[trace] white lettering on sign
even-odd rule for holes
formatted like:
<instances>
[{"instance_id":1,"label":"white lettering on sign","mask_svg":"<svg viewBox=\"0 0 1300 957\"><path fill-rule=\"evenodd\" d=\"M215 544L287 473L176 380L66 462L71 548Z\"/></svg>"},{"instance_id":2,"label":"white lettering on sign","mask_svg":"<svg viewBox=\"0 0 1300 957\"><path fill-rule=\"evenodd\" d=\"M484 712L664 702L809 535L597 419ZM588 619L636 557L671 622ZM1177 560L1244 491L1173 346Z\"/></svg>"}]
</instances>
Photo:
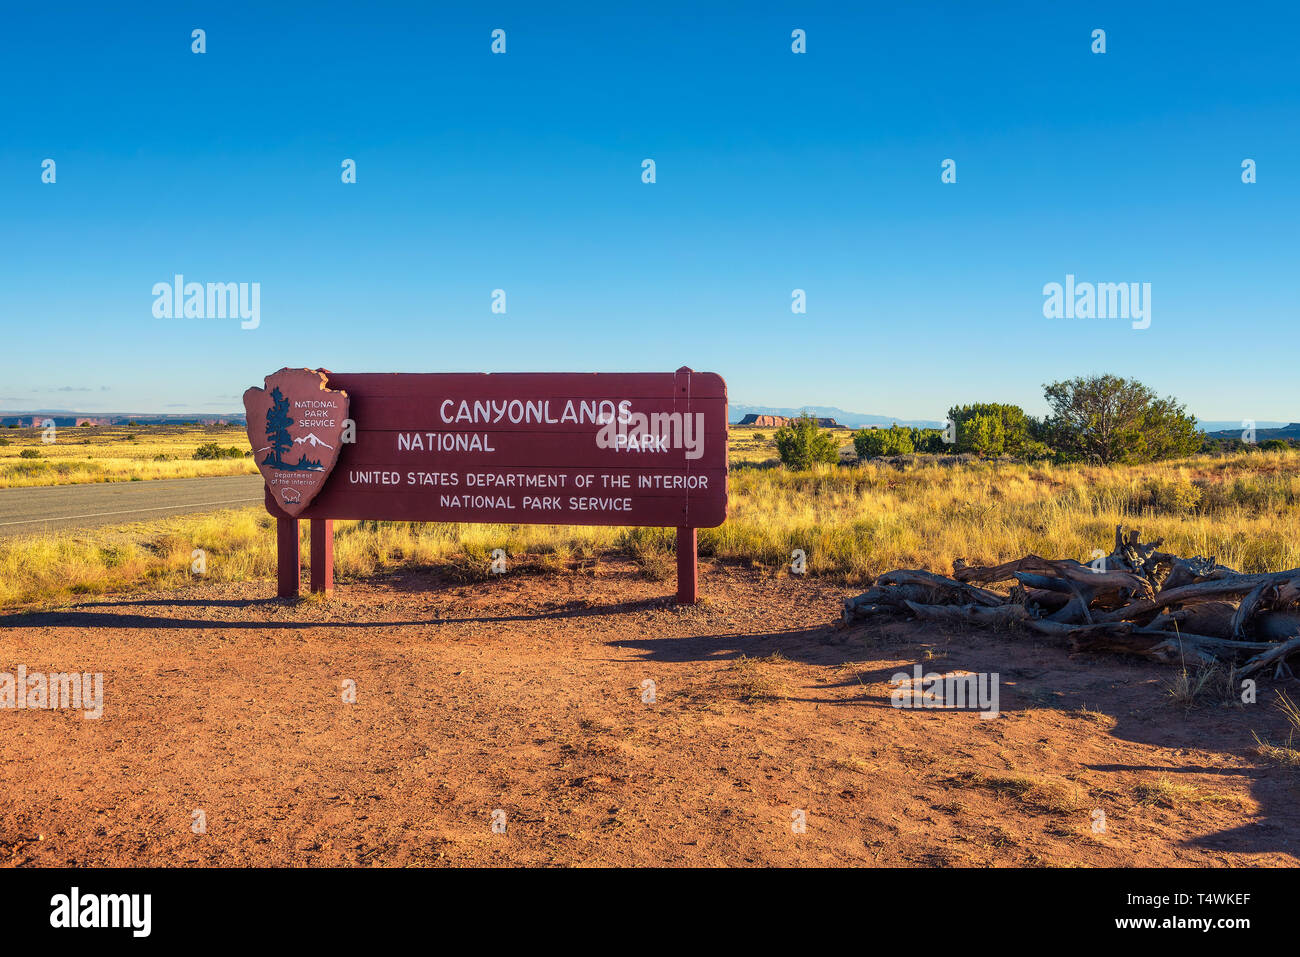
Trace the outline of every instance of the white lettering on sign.
<instances>
[{"instance_id":1,"label":"white lettering on sign","mask_svg":"<svg viewBox=\"0 0 1300 957\"><path fill-rule=\"evenodd\" d=\"M525 496L523 500L523 507L526 508L550 510L561 510L561 498L558 496L545 496L541 497Z\"/></svg>"},{"instance_id":2,"label":"white lettering on sign","mask_svg":"<svg viewBox=\"0 0 1300 957\"><path fill-rule=\"evenodd\" d=\"M632 498L569 497L569 507L574 510L581 511L630 511L632 507Z\"/></svg>"},{"instance_id":3,"label":"white lettering on sign","mask_svg":"<svg viewBox=\"0 0 1300 957\"><path fill-rule=\"evenodd\" d=\"M440 404L440 417L445 424L469 423L474 424L508 422L512 424L534 423L539 424L561 424L565 423L602 425L613 421L619 404L610 399L594 400L567 400L558 418L553 413L551 399L527 400L523 399L497 400L457 400L448 398Z\"/></svg>"},{"instance_id":4,"label":"white lettering on sign","mask_svg":"<svg viewBox=\"0 0 1300 957\"><path fill-rule=\"evenodd\" d=\"M489 435L482 434L414 432L414 433L397 433L397 451L431 451L450 452L467 451L496 452Z\"/></svg>"},{"instance_id":5,"label":"white lettering on sign","mask_svg":"<svg viewBox=\"0 0 1300 957\"><path fill-rule=\"evenodd\" d=\"M335 414L338 407L337 402L330 400L298 400L293 403L293 407L298 416L297 421L299 425L310 428L335 428Z\"/></svg>"},{"instance_id":6,"label":"white lettering on sign","mask_svg":"<svg viewBox=\"0 0 1300 957\"><path fill-rule=\"evenodd\" d=\"M639 488L668 489L708 489L708 477L700 475L641 475L639 479Z\"/></svg>"},{"instance_id":7,"label":"white lettering on sign","mask_svg":"<svg viewBox=\"0 0 1300 957\"><path fill-rule=\"evenodd\" d=\"M394 485L401 484L401 476L399 472L377 471L372 470L366 471L352 470L349 474L349 479L352 484L375 484Z\"/></svg>"},{"instance_id":8,"label":"white lettering on sign","mask_svg":"<svg viewBox=\"0 0 1300 957\"><path fill-rule=\"evenodd\" d=\"M518 473L466 473L466 485L490 487L495 486L541 488L561 488L565 486L568 476L563 474L554 474L534 475Z\"/></svg>"},{"instance_id":9,"label":"white lettering on sign","mask_svg":"<svg viewBox=\"0 0 1300 957\"><path fill-rule=\"evenodd\" d=\"M407 483L411 485L433 485L444 486L449 485L456 486L460 484L460 477L458 473L407 472Z\"/></svg>"},{"instance_id":10,"label":"white lettering on sign","mask_svg":"<svg viewBox=\"0 0 1300 957\"><path fill-rule=\"evenodd\" d=\"M440 506L450 508L464 508L483 509L488 508L515 509L510 497L478 495L441 495L440 500Z\"/></svg>"}]
</instances>

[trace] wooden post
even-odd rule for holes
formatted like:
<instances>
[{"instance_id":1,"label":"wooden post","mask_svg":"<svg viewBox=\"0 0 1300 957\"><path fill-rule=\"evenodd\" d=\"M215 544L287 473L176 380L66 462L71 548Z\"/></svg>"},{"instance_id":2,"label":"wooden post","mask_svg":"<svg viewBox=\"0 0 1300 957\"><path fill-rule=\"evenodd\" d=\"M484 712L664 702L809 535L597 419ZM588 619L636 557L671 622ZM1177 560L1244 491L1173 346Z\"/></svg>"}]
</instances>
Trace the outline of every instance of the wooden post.
<instances>
[{"instance_id":1,"label":"wooden post","mask_svg":"<svg viewBox=\"0 0 1300 957\"><path fill-rule=\"evenodd\" d=\"M278 596L282 598L298 597L300 590L300 563L299 524L297 519L280 517L277 521L277 562Z\"/></svg>"},{"instance_id":2,"label":"wooden post","mask_svg":"<svg viewBox=\"0 0 1300 957\"><path fill-rule=\"evenodd\" d=\"M334 553L333 520L311 519L310 524L310 588L313 593L332 594L334 590L333 577Z\"/></svg>"},{"instance_id":3,"label":"wooden post","mask_svg":"<svg viewBox=\"0 0 1300 957\"><path fill-rule=\"evenodd\" d=\"M698 596L697 530L693 527L678 527L676 541L677 577L677 604L696 604Z\"/></svg>"}]
</instances>

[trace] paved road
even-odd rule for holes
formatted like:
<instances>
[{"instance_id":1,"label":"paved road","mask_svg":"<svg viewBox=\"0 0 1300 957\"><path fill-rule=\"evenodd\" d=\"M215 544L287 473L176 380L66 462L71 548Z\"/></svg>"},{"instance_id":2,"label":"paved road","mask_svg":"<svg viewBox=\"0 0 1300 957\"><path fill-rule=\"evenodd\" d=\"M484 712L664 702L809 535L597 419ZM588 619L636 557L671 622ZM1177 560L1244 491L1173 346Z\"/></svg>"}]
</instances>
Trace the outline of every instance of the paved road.
<instances>
[{"instance_id":1,"label":"paved road","mask_svg":"<svg viewBox=\"0 0 1300 957\"><path fill-rule=\"evenodd\" d=\"M0 537L54 530L63 530L150 520L169 516L243 506L263 502L263 478L259 475L234 476L6 489L0 489Z\"/></svg>"}]
</instances>

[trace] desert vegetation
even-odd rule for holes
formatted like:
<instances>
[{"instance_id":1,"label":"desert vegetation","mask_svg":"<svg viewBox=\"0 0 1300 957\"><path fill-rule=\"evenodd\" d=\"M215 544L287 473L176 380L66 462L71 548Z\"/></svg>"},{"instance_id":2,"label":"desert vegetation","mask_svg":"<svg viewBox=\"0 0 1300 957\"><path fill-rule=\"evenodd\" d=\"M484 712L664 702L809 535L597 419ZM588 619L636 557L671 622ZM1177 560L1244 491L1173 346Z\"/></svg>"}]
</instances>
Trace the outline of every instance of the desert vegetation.
<instances>
[{"instance_id":1,"label":"desert vegetation","mask_svg":"<svg viewBox=\"0 0 1300 957\"><path fill-rule=\"evenodd\" d=\"M223 426L127 426L121 427L78 426L57 429L52 442L44 442L41 428L6 429L0 447L0 488L250 474L257 474L243 428Z\"/></svg>"},{"instance_id":2,"label":"desert vegetation","mask_svg":"<svg viewBox=\"0 0 1300 957\"><path fill-rule=\"evenodd\" d=\"M1163 538L1166 551L1209 556L1246 574L1300 567L1300 455L1290 450L1256 452L1190 457L1132 466L916 459L907 463L818 464L800 472L762 463L759 450L731 466L729 519L722 527L699 531L700 555L788 573L793 549L806 552L808 574L859 585L892 568L913 568L948 574L955 559L992 566L1031 553L1088 562L1098 543L1112 538L1116 524L1139 525L1148 539ZM269 517L258 506L204 516L174 518L138 526L0 539L0 603L5 606L143 587L169 587L189 581L193 549L206 552L208 580L268 579L274 575L274 540ZM403 564L430 566L459 574L485 575L491 549L504 546L518 568L589 569L611 553L632 556L652 578L671 574L672 529L337 522L336 569L341 582Z\"/></svg>"},{"instance_id":3,"label":"desert vegetation","mask_svg":"<svg viewBox=\"0 0 1300 957\"><path fill-rule=\"evenodd\" d=\"M1181 457L1201 450L1207 441L1181 403L1171 397L1162 399L1140 382L1111 375L1100 375L1044 384L1044 396L1051 410L1048 416L1037 419L1012 403L984 402L950 407L947 430L921 429L893 425L886 429L863 429L853 434L853 440L858 459L914 454L972 454L981 458L1007 456L1029 461L1116 463L1132 464ZM801 423L813 427L805 443L815 442L815 423Z\"/></svg>"}]
</instances>

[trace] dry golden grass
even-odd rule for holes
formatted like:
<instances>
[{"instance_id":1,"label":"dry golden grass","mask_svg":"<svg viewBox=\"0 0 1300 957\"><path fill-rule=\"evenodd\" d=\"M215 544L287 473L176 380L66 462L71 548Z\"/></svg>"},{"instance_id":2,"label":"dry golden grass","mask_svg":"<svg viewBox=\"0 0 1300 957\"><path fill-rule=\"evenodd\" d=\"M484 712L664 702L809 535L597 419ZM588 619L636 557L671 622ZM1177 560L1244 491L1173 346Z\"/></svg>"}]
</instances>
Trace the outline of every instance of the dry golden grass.
<instances>
[{"instance_id":1,"label":"dry golden grass","mask_svg":"<svg viewBox=\"0 0 1300 957\"><path fill-rule=\"evenodd\" d=\"M1137 803L1172 809L1176 809L1184 805L1197 803L1242 804L1244 800L1238 796L1216 792L1205 792L1191 784L1176 782L1163 775L1152 782L1143 782L1136 785L1132 792Z\"/></svg>"},{"instance_id":2,"label":"dry golden grass","mask_svg":"<svg viewBox=\"0 0 1300 957\"><path fill-rule=\"evenodd\" d=\"M1300 566L1300 456L1290 452L1244 454L1221 458L1201 457L1145 466L1117 467L1004 464L939 465L922 462L903 468L874 464L792 473L780 469L732 468L730 521L720 529L700 531L701 549L725 557L746 557L773 567L787 566L793 549L804 549L811 573L840 573L855 582L896 566L950 573L952 560L960 556L973 563L994 563L1029 553L1089 560L1094 549L1111 546L1115 524L1139 525L1146 540L1164 536L1167 549L1183 554L1203 554L1248 572Z\"/></svg>"},{"instance_id":3,"label":"dry golden grass","mask_svg":"<svg viewBox=\"0 0 1300 957\"><path fill-rule=\"evenodd\" d=\"M0 429L0 457L0 488L231 475L257 473L252 457L194 460L193 455L198 446L208 443L248 450L246 431L238 427L150 426L59 427L53 435L55 442L43 442L41 429Z\"/></svg>"},{"instance_id":4,"label":"dry golden grass","mask_svg":"<svg viewBox=\"0 0 1300 957\"><path fill-rule=\"evenodd\" d=\"M788 697L788 690L779 672L779 665L787 660L777 652L762 658L753 658L742 654L730 663L725 680L729 693L736 698L750 703L780 700Z\"/></svg>"},{"instance_id":5,"label":"dry golden grass","mask_svg":"<svg viewBox=\"0 0 1300 957\"><path fill-rule=\"evenodd\" d=\"M1255 751L1260 756L1275 764L1294 769L1300 769L1300 749L1296 748L1297 738L1300 734L1300 707L1283 691L1278 691L1275 706L1285 717L1289 726L1286 740L1280 744L1272 744L1253 733L1257 744Z\"/></svg>"},{"instance_id":6,"label":"dry golden grass","mask_svg":"<svg viewBox=\"0 0 1300 957\"><path fill-rule=\"evenodd\" d=\"M919 568L948 574L956 557L972 563L996 563L1029 553L1089 561L1095 548L1110 548L1116 523L1140 527L1145 541L1164 536L1167 549L1185 555L1201 554L1250 573L1300 567L1300 454L1283 452L1193 458L1154 465L1103 467L1005 463L940 465L923 461L901 468L884 464L829 466L806 472L732 463L729 519L721 528L699 530L700 553L706 558L747 561L787 575L794 549L806 553L808 573L858 585L891 568ZM50 601L71 595L175 584L190 579L190 555L197 547L207 552L209 580L268 578L274 574L273 534L264 511L251 508L214 515L179 518L138 526L0 540L0 605ZM337 522L336 569L342 581L401 564L441 566L465 576L482 575L494 548L505 548L511 560L556 570L590 566L605 554L631 555L653 581L671 578L674 529ZM237 445L239 434L190 430L158 441L181 454L205 441ZM177 461L161 463L192 474L222 474L220 470L254 471L251 460ZM13 445L1 448L0 466L11 461ZM143 457L131 460L142 471L148 463Z\"/></svg>"},{"instance_id":7,"label":"dry golden grass","mask_svg":"<svg viewBox=\"0 0 1300 957\"><path fill-rule=\"evenodd\" d=\"M949 779L948 783L954 786L981 788L1009 796L1028 809L1049 814L1070 814L1082 811L1085 806L1084 796L1077 784L1061 780L1035 778L1018 774L996 774L978 771L964 771Z\"/></svg>"}]
</instances>

